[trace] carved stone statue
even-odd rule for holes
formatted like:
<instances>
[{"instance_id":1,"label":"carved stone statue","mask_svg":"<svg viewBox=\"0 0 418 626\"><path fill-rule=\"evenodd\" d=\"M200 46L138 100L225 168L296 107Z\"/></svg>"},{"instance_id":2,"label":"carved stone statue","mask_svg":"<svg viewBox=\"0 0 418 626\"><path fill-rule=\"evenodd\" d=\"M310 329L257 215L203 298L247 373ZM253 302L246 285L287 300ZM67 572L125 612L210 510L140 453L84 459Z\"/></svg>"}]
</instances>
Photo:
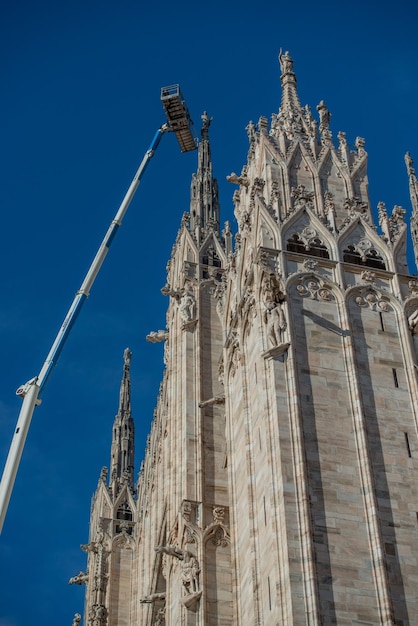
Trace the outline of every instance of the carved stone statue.
<instances>
[{"instance_id":1,"label":"carved stone statue","mask_svg":"<svg viewBox=\"0 0 418 626\"><path fill-rule=\"evenodd\" d=\"M193 594L199 591L199 579L200 569L199 564L195 556L188 551L184 551L184 557L182 561L181 568L181 580L187 594Z\"/></svg>"},{"instance_id":2,"label":"carved stone statue","mask_svg":"<svg viewBox=\"0 0 418 626\"><path fill-rule=\"evenodd\" d=\"M80 624L81 618L81 614L77 613L75 613L72 624L72 626L78 626Z\"/></svg>"},{"instance_id":3,"label":"carved stone statue","mask_svg":"<svg viewBox=\"0 0 418 626\"><path fill-rule=\"evenodd\" d=\"M205 110L201 117L202 123L202 131L206 130L207 131L213 119L214 118L209 118L206 111Z\"/></svg>"},{"instance_id":4,"label":"carved stone statue","mask_svg":"<svg viewBox=\"0 0 418 626\"><path fill-rule=\"evenodd\" d=\"M169 545L167 546L161 545L154 548L157 553L163 553L176 558L181 562L181 580L187 594L194 594L199 592L199 582L200 566L195 556L191 552Z\"/></svg>"},{"instance_id":5,"label":"carved stone statue","mask_svg":"<svg viewBox=\"0 0 418 626\"><path fill-rule=\"evenodd\" d=\"M282 339L282 333L287 327L286 319L280 303L271 303L271 302L265 305L266 309L264 313L264 320L267 326L267 336L270 343L274 347L280 344Z\"/></svg>"},{"instance_id":6,"label":"carved stone statue","mask_svg":"<svg viewBox=\"0 0 418 626\"><path fill-rule=\"evenodd\" d=\"M293 61L288 51L287 51L283 54L281 50L280 49L279 58L280 66L282 74L293 71Z\"/></svg>"},{"instance_id":7,"label":"carved stone statue","mask_svg":"<svg viewBox=\"0 0 418 626\"><path fill-rule=\"evenodd\" d=\"M124 352L124 359L125 365L129 365L131 361L132 353L129 348L126 348Z\"/></svg>"},{"instance_id":8,"label":"carved stone statue","mask_svg":"<svg viewBox=\"0 0 418 626\"><path fill-rule=\"evenodd\" d=\"M180 313L181 317L185 323L193 321L195 317L195 312L196 304L194 296L191 291L186 291L182 297L180 303Z\"/></svg>"},{"instance_id":9,"label":"carved stone statue","mask_svg":"<svg viewBox=\"0 0 418 626\"><path fill-rule=\"evenodd\" d=\"M418 319L418 307L413 313L409 315L408 320L408 324L409 328L412 332L414 335L417 331Z\"/></svg>"},{"instance_id":10,"label":"carved stone statue","mask_svg":"<svg viewBox=\"0 0 418 626\"><path fill-rule=\"evenodd\" d=\"M325 103L322 99L321 101L316 107L320 117L320 131L323 132L323 131L328 129L329 128L330 120L331 115L325 104Z\"/></svg>"}]
</instances>

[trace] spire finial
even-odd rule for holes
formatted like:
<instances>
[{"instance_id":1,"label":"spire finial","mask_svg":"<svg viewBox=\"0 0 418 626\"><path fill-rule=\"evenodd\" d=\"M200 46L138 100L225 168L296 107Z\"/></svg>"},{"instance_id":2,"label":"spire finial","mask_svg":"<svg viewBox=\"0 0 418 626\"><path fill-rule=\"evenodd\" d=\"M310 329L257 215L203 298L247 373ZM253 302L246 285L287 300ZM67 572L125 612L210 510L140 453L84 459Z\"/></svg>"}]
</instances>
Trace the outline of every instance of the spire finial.
<instances>
[{"instance_id":1,"label":"spire finial","mask_svg":"<svg viewBox=\"0 0 418 626\"><path fill-rule=\"evenodd\" d=\"M207 110L201 116L202 124L201 133L202 141L200 141L198 148L198 168L196 174L192 174L190 213L190 231L199 245L206 236L209 230L214 229L219 233L219 212L218 189L216 179L213 178L209 134L208 130L213 118L208 116Z\"/></svg>"},{"instance_id":2,"label":"spire finial","mask_svg":"<svg viewBox=\"0 0 418 626\"><path fill-rule=\"evenodd\" d=\"M293 73L293 60L290 56L289 51L287 51L283 54L281 48L280 50L279 55L280 69L281 67L282 76L286 74L287 73Z\"/></svg>"},{"instance_id":3,"label":"spire finial","mask_svg":"<svg viewBox=\"0 0 418 626\"><path fill-rule=\"evenodd\" d=\"M202 123L201 133L202 139L208 139L208 130L211 123L213 119L213 117L209 118L206 111L204 111L201 117Z\"/></svg>"},{"instance_id":4,"label":"spire finial","mask_svg":"<svg viewBox=\"0 0 418 626\"><path fill-rule=\"evenodd\" d=\"M134 425L131 412L130 366L132 354L131 349L125 348L123 355L124 361L123 374L120 389L119 409L114 421L111 454L111 467L110 483L115 497L120 489L122 479L126 478L131 488L133 488L134 448Z\"/></svg>"},{"instance_id":5,"label":"spire finial","mask_svg":"<svg viewBox=\"0 0 418 626\"><path fill-rule=\"evenodd\" d=\"M132 354L131 350L128 348L126 348L124 352L124 362L125 366L130 366L130 365Z\"/></svg>"}]
</instances>

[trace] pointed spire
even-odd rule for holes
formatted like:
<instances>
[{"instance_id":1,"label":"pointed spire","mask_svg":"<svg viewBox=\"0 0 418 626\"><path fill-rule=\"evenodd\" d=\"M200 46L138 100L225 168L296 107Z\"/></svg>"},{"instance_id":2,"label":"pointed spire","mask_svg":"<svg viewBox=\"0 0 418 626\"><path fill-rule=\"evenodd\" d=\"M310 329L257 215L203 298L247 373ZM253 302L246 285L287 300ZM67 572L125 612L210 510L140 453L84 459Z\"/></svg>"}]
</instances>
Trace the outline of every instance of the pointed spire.
<instances>
[{"instance_id":1,"label":"pointed spire","mask_svg":"<svg viewBox=\"0 0 418 626\"><path fill-rule=\"evenodd\" d=\"M198 168L197 173L192 175L191 192L190 213L191 217L190 224L190 229L199 244L206 235L209 229L214 229L219 235L220 213L217 181L213 178L209 134L208 130L212 120L205 111L201 117L202 121L201 138L198 149Z\"/></svg>"},{"instance_id":2,"label":"pointed spire","mask_svg":"<svg viewBox=\"0 0 418 626\"><path fill-rule=\"evenodd\" d=\"M317 142L318 136L318 123L313 118L310 108L307 106L302 109L297 90L297 84L296 75L293 70L293 60L287 50L284 55L280 49L279 59L281 71L282 96L280 109L277 115L273 115L271 135L281 139L281 147L285 151L291 141L298 139L305 142L311 146L311 151L315 150L314 146ZM321 103L324 107L321 111L327 108ZM327 110L328 119L329 121L329 113ZM326 132L330 132L327 127Z\"/></svg>"},{"instance_id":3,"label":"pointed spire","mask_svg":"<svg viewBox=\"0 0 418 626\"><path fill-rule=\"evenodd\" d=\"M110 484L115 498L120 489L121 485L127 483L133 491L134 477L134 423L131 414L130 364L132 353L128 347L124 352L124 363L123 374L120 389L119 409L114 421L112 439Z\"/></svg>"},{"instance_id":4,"label":"pointed spire","mask_svg":"<svg viewBox=\"0 0 418 626\"><path fill-rule=\"evenodd\" d=\"M301 106L299 99L296 86L296 76L293 70L293 60L290 56L289 52L287 51L283 54L281 49L279 55L280 69L281 67L282 98L281 109L284 111L290 111L294 114L300 114Z\"/></svg>"}]
</instances>

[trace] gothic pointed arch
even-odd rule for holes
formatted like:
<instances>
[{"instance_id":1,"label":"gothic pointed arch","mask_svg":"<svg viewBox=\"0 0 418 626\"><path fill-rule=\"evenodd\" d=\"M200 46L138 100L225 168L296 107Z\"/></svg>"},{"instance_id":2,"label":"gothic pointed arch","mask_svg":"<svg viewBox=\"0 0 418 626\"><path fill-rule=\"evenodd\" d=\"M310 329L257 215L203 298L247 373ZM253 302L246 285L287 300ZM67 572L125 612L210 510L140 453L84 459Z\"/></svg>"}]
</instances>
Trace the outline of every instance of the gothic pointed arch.
<instances>
[{"instance_id":1,"label":"gothic pointed arch","mask_svg":"<svg viewBox=\"0 0 418 626\"><path fill-rule=\"evenodd\" d=\"M297 140L289 149L287 158L289 185L290 190L295 189L302 185L309 191L314 192L316 189L316 179L317 175L312 160L312 158L305 146ZM313 194L314 199L315 194Z\"/></svg>"},{"instance_id":2,"label":"gothic pointed arch","mask_svg":"<svg viewBox=\"0 0 418 626\"><path fill-rule=\"evenodd\" d=\"M378 287L371 282L364 281L364 283L355 285L347 289L345 296L347 303L354 299L357 306L361 308L368 309L378 312L383 312L396 311L397 314L403 315L402 308L392 294L386 290Z\"/></svg>"},{"instance_id":3,"label":"gothic pointed arch","mask_svg":"<svg viewBox=\"0 0 418 626\"><path fill-rule=\"evenodd\" d=\"M341 303L344 301L344 295L339 286L333 281L327 277L324 277L321 273L314 271L303 271L290 275L284 283L286 293L290 293L294 286L299 296L308 298L319 301Z\"/></svg>"},{"instance_id":4,"label":"gothic pointed arch","mask_svg":"<svg viewBox=\"0 0 418 626\"><path fill-rule=\"evenodd\" d=\"M266 206L264 206L259 203L256 208L254 219L254 228L255 238L258 247L273 249L279 249L279 234L276 220L268 210Z\"/></svg>"},{"instance_id":5,"label":"gothic pointed arch","mask_svg":"<svg viewBox=\"0 0 418 626\"><path fill-rule=\"evenodd\" d=\"M324 153L321 161L318 165L318 174L320 179L321 193L323 198L327 192L331 194L333 198L344 198L352 196L351 187L351 181L346 167L344 167L334 150L328 147ZM343 206L335 206L336 214L340 216L338 221L342 222Z\"/></svg>"},{"instance_id":6,"label":"gothic pointed arch","mask_svg":"<svg viewBox=\"0 0 418 626\"><path fill-rule=\"evenodd\" d=\"M208 278L210 273L211 275L216 274L216 268L222 269L226 262L226 256L218 237L217 238L213 232L210 232L201 244L199 252L200 262L207 267L206 273L207 275L202 278Z\"/></svg>"},{"instance_id":7,"label":"gothic pointed arch","mask_svg":"<svg viewBox=\"0 0 418 626\"><path fill-rule=\"evenodd\" d=\"M328 259L337 259L335 242L329 231L309 208L303 207L291 216L283 226L282 233L282 248L287 251L312 256Z\"/></svg>"},{"instance_id":8,"label":"gothic pointed arch","mask_svg":"<svg viewBox=\"0 0 418 626\"><path fill-rule=\"evenodd\" d=\"M346 263L358 265L364 267L384 270L388 269L388 255L385 249L385 245L375 232L361 217L356 217L343 231L340 235L337 242L339 250L340 260Z\"/></svg>"}]
</instances>

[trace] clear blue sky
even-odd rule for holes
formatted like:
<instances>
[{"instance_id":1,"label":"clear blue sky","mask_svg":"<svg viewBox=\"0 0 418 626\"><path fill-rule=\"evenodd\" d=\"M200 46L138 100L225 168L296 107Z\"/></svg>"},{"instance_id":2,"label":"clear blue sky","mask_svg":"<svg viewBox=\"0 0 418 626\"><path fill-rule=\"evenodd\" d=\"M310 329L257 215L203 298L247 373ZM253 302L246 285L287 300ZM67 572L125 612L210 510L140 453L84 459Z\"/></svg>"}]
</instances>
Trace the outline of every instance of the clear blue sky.
<instances>
[{"instance_id":1,"label":"clear blue sky","mask_svg":"<svg viewBox=\"0 0 418 626\"><path fill-rule=\"evenodd\" d=\"M395 203L410 209L404 154L408 149L418 164L418 51L416 2L401 0L387 7L379 1L315 2L228 1L194 2L89 1L55 2L4 1L0 10L1 139L0 144L1 263L0 350L2 363L0 389L0 459L2 468L20 407L15 388L37 374L73 297L156 129L165 121L159 98L161 86L180 83L197 128L204 109L214 118L210 131L215 175L219 182L223 220L232 219L232 192L224 177L244 165L248 146L245 125L278 111L280 101L278 54L281 47L293 56L301 101L313 110L322 98L332 113L331 130L345 130L350 144L359 136L365 137L369 160L370 197L373 207L383 200L390 211ZM188 210L191 175L196 170L196 154L180 154L174 136L165 136L149 168L33 419L0 544L0 626L70 626L75 612L82 613L84 589L68 585L68 579L87 566L79 544L87 542L90 501L103 465L109 465L111 428L117 409L124 347L132 349L133 408L137 432L137 471L141 460L163 370L162 345L145 343L146 333L165 327L166 298L159 291L165 283L165 269L183 212Z\"/></svg>"}]
</instances>

